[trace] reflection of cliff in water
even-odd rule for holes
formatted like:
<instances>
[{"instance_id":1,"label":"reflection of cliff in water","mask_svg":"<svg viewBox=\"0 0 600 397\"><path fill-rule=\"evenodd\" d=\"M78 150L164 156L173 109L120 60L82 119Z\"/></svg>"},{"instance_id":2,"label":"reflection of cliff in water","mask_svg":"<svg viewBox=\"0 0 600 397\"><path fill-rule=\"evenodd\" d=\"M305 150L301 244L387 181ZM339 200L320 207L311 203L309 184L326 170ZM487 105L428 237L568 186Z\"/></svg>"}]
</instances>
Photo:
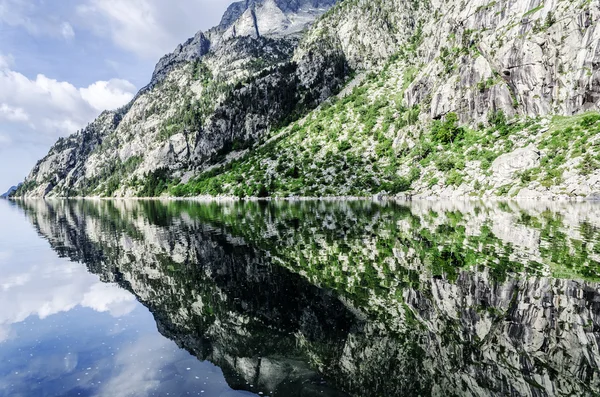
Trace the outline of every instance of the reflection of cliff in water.
<instances>
[{"instance_id":1,"label":"reflection of cliff in water","mask_svg":"<svg viewBox=\"0 0 600 397\"><path fill-rule=\"evenodd\" d=\"M311 395L344 396L328 386L309 364L309 359L296 342L296 334L306 335L311 341L333 351L342 349L343 336L354 326L360 326L353 315L338 300L286 269L271 265L254 250L235 241L227 241L226 237L199 223L166 222L150 213L146 224L139 229L116 216L111 207L97 208L91 203L64 204L52 203L42 208L44 214L30 206L27 211L42 234L48 239L59 254L86 263L91 271L100 275L104 281L116 282L136 295L153 313L160 332L202 360L208 360L221 367L231 387L280 396L298 396Z\"/></svg>"},{"instance_id":2,"label":"reflection of cliff in water","mask_svg":"<svg viewBox=\"0 0 600 397\"><path fill-rule=\"evenodd\" d=\"M600 210L592 205L557 208L536 205L526 209L513 204L493 207L418 203L404 206L363 203L244 204L212 204L141 202L19 202L40 232L60 254L85 262L90 270L129 289L153 312L161 332L201 359L208 359L223 368L231 387L284 395L337 395L332 386L322 384L316 369L338 388L356 396L371 395L590 395L600 391L598 342L600 338L599 234Z\"/></svg>"}]
</instances>

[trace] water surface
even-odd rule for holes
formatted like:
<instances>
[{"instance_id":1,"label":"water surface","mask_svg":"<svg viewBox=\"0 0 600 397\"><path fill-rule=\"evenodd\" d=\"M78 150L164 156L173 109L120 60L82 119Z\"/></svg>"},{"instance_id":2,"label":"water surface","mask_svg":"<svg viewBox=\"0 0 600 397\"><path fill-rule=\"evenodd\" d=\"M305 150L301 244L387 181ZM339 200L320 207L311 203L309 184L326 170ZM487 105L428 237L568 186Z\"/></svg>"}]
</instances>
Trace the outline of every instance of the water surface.
<instances>
[{"instance_id":1,"label":"water surface","mask_svg":"<svg viewBox=\"0 0 600 397\"><path fill-rule=\"evenodd\" d=\"M232 396L411 396L415 395L506 396L594 395L600 392L600 205L532 202L483 204L442 202L388 203L358 202L254 203L201 204L189 202L125 201L0 201L0 396L150 396L177 395Z\"/></svg>"}]
</instances>

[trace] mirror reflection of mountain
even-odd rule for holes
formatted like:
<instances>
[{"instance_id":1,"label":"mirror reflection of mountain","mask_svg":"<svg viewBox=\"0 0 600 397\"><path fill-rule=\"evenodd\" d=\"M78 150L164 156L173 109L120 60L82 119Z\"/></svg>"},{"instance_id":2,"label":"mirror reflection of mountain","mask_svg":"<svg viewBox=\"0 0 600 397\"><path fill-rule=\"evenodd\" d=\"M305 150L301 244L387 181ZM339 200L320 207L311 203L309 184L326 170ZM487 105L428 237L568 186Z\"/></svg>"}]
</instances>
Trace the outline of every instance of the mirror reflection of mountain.
<instances>
[{"instance_id":1,"label":"mirror reflection of mountain","mask_svg":"<svg viewBox=\"0 0 600 397\"><path fill-rule=\"evenodd\" d=\"M25 201L17 203L58 253L86 264L90 271L131 291L152 311L161 332L198 357L221 366L231 387L280 396L340 395L371 396L434 395L520 396L593 395L600 392L600 206L590 204L543 204L536 202L486 205L418 202L407 204L360 202L246 203L212 203L137 201Z\"/></svg>"}]
</instances>

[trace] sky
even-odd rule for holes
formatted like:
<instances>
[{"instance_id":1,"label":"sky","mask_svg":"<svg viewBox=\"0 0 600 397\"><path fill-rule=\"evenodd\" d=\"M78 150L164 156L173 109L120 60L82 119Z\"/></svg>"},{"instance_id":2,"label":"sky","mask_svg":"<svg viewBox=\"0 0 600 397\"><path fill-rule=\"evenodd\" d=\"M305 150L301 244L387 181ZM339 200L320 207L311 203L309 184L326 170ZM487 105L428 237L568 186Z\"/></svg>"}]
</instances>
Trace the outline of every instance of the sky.
<instances>
[{"instance_id":1,"label":"sky","mask_svg":"<svg viewBox=\"0 0 600 397\"><path fill-rule=\"evenodd\" d=\"M127 103L137 91L148 83L155 65L160 58L200 30L205 30L217 24L226 8L233 0L0 0L0 194L24 179L38 160L47 154L48 150L59 137L69 135L84 127L103 111L117 108Z\"/></svg>"}]
</instances>

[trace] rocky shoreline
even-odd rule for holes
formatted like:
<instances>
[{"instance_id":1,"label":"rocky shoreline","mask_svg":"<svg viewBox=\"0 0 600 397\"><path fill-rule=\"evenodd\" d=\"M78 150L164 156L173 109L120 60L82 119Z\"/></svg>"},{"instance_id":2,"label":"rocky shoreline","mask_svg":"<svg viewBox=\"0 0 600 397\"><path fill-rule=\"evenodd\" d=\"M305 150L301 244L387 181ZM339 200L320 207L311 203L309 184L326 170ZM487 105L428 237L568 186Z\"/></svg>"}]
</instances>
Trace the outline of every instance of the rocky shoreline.
<instances>
[{"instance_id":1,"label":"rocky shoreline","mask_svg":"<svg viewBox=\"0 0 600 397\"><path fill-rule=\"evenodd\" d=\"M18 201L41 200L91 200L114 201L181 201L204 202L254 202L263 201L268 202L273 201L292 202L315 201L379 201L383 202L387 201L408 202L430 202L434 201L443 202L523 202L527 201L548 202L572 202L576 203L587 202L600 202L600 196L582 197L556 196L543 196L495 197L484 197L462 196L443 197L439 196L391 196L379 194L372 196L333 196L313 197L309 196L287 197L246 197L242 198L233 196L209 196L205 195L193 197L179 197L171 196L149 197L105 197L95 196L73 197L59 197L55 196L43 198L39 197L11 197L10 200Z\"/></svg>"}]
</instances>

